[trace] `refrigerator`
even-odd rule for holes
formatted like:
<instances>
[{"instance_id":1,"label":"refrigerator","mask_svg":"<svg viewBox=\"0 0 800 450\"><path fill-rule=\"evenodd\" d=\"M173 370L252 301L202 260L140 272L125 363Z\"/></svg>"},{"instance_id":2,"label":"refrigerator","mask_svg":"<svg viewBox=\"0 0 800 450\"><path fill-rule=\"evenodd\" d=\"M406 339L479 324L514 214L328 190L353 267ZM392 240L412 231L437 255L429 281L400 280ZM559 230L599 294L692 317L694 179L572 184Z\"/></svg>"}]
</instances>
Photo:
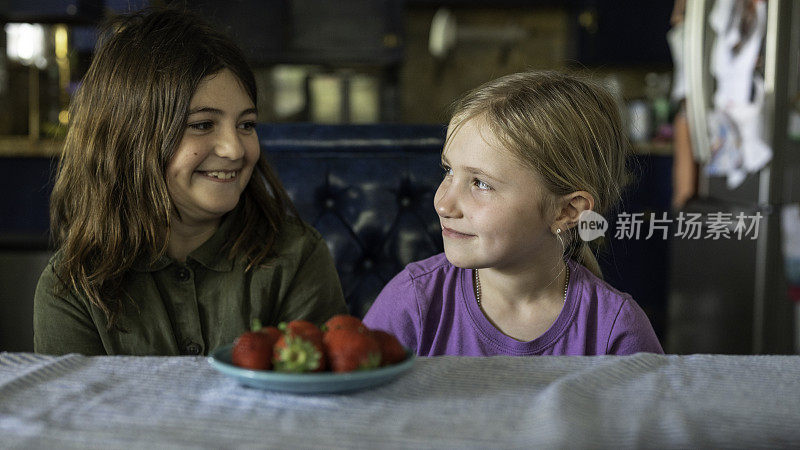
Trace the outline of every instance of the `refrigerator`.
<instances>
[{"instance_id":1,"label":"refrigerator","mask_svg":"<svg viewBox=\"0 0 800 450\"><path fill-rule=\"evenodd\" d=\"M672 234L670 241L668 323L664 346L667 353L778 354L794 353L795 328L794 307L788 296L781 246L781 211L786 205L800 201L800 142L791 138L788 127L794 99L798 97L798 70L800 39L800 3L789 0L771 0L763 2L765 29L759 52L763 69L763 91L750 93L751 97L762 95L759 115L746 122L759 123L761 138L771 152L771 158L760 169L745 173L736 170L724 172L720 168L730 167L719 159L719 129L717 91L722 84L715 73L716 39L723 39L714 28L715 0L688 0L685 13L683 46L686 89L686 110L694 157L699 166L697 195L679 211L672 211L673 228L677 227L679 218L700 217L707 221L710 217L733 217L728 226L729 235L741 221L734 218L758 218L758 232L743 237L689 239Z\"/></svg>"}]
</instances>

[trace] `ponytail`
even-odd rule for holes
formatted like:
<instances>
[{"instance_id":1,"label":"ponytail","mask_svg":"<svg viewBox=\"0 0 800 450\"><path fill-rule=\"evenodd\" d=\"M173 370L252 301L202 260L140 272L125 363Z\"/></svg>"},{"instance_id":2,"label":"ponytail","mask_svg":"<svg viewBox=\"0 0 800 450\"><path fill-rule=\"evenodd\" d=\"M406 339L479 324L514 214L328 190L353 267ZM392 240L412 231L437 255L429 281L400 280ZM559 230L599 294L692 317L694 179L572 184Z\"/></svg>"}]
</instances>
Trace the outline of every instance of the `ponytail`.
<instances>
[{"instance_id":1,"label":"ponytail","mask_svg":"<svg viewBox=\"0 0 800 450\"><path fill-rule=\"evenodd\" d=\"M603 279L603 275L599 264L588 243L581 241L580 245L579 243L578 257L577 261L592 272L596 276L601 279Z\"/></svg>"},{"instance_id":2,"label":"ponytail","mask_svg":"<svg viewBox=\"0 0 800 450\"><path fill-rule=\"evenodd\" d=\"M603 279L602 271L590 245L586 242L580 239L574 229L567 235L569 240L565 254L569 258L574 260L588 269L596 276L601 279Z\"/></svg>"}]
</instances>

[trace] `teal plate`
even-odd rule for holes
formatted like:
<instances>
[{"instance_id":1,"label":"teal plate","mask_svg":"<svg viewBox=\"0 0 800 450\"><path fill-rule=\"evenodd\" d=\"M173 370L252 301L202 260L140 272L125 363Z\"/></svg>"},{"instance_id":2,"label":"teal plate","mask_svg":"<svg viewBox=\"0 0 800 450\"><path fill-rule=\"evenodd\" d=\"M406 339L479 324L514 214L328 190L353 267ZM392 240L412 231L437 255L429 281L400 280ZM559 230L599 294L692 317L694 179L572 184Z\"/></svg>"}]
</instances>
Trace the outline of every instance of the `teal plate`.
<instances>
[{"instance_id":1,"label":"teal plate","mask_svg":"<svg viewBox=\"0 0 800 450\"><path fill-rule=\"evenodd\" d=\"M371 370L358 371L345 373L288 373L245 369L232 364L231 356L232 344L215 349L207 359L211 366L220 372L234 379L242 385L268 390L302 394L336 393L359 390L378 386L394 380L413 367L415 355L406 348L407 355L406 359L400 363Z\"/></svg>"}]
</instances>

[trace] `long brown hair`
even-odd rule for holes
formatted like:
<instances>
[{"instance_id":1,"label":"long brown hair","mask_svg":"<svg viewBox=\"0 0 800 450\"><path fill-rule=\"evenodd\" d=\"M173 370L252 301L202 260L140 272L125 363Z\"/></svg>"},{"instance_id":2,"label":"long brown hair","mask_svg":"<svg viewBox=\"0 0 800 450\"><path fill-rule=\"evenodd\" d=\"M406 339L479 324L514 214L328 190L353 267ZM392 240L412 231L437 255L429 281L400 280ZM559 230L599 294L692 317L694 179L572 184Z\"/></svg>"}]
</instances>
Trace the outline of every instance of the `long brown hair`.
<instances>
[{"instance_id":1,"label":"long brown hair","mask_svg":"<svg viewBox=\"0 0 800 450\"><path fill-rule=\"evenodd\" d=\"M456 127L477 116L484 118L495 136L522 162L537 173L550 195L539 206L543 215L553 207L557 198L579 190L587 191L595 200L594 211L605 215L619 202L623 188L633 179L626 167L626 161L632 150L625 135L617 103L607 91L592 81L575 75L545 71L532 71L508 75L489 82L468 93L453 105L451 125ZM565 233L567 255L580 262L598 276L603 276L589 245L577 236L577 226Z\"/></svg>"},{"instance_id":2,"label":"long brown hair","mask_svg":"<svg viewBox=\"0 0 800 450\"><path fill-rule=\"evenodd\" d=\"M174 207L166 186L165 169L184 133L191 99L202 79L226 68L234 73L252 101L257 105L257 91L254 76L241 52L231 40L191 13L170 9L148 9L111 19L106 26L93 60L70 107L70 124L59 163L50 205L52 235L61 255L55 270L67 288L82 293L106 314L109 329L113 327L123 307L123 286L126 274L140 257L152 263L166 253ZM244 255L248 261L247 271L264 261L288 213L297 214L288 195L262 155L239 202L240 216L233 228L227 246L229 259Z\"/></svg>"}]
</instances>

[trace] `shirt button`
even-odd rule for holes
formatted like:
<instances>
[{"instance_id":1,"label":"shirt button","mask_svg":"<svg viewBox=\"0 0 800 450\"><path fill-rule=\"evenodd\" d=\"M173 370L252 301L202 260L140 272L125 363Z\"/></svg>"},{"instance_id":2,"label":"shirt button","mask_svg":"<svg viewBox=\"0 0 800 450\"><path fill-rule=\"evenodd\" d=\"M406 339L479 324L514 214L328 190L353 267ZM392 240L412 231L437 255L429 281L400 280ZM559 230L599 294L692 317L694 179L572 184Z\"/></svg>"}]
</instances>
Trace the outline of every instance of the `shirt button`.
<instances>
[{"instance_id":1,"label":"shirt button","mask_svg":"<svg viewBox=\"0 0 800 450\"><path fill-rule=\"evenodd\" d=\"M192 342L185 346L185 353L188 355L199 355L201 352L201 346L196 343Z\"/></svg>"},{"instance_id":2,"label":"shirt button","mask_svg":"<svg viewBox=\"0 0 800 450\"><path fill-rule=\"evenodd\" d=\"M176 271L176 276L179 281L187 281L189 280L191 276L191 272L186 268L181 268Z\"/></svg>"}]
</instances>

